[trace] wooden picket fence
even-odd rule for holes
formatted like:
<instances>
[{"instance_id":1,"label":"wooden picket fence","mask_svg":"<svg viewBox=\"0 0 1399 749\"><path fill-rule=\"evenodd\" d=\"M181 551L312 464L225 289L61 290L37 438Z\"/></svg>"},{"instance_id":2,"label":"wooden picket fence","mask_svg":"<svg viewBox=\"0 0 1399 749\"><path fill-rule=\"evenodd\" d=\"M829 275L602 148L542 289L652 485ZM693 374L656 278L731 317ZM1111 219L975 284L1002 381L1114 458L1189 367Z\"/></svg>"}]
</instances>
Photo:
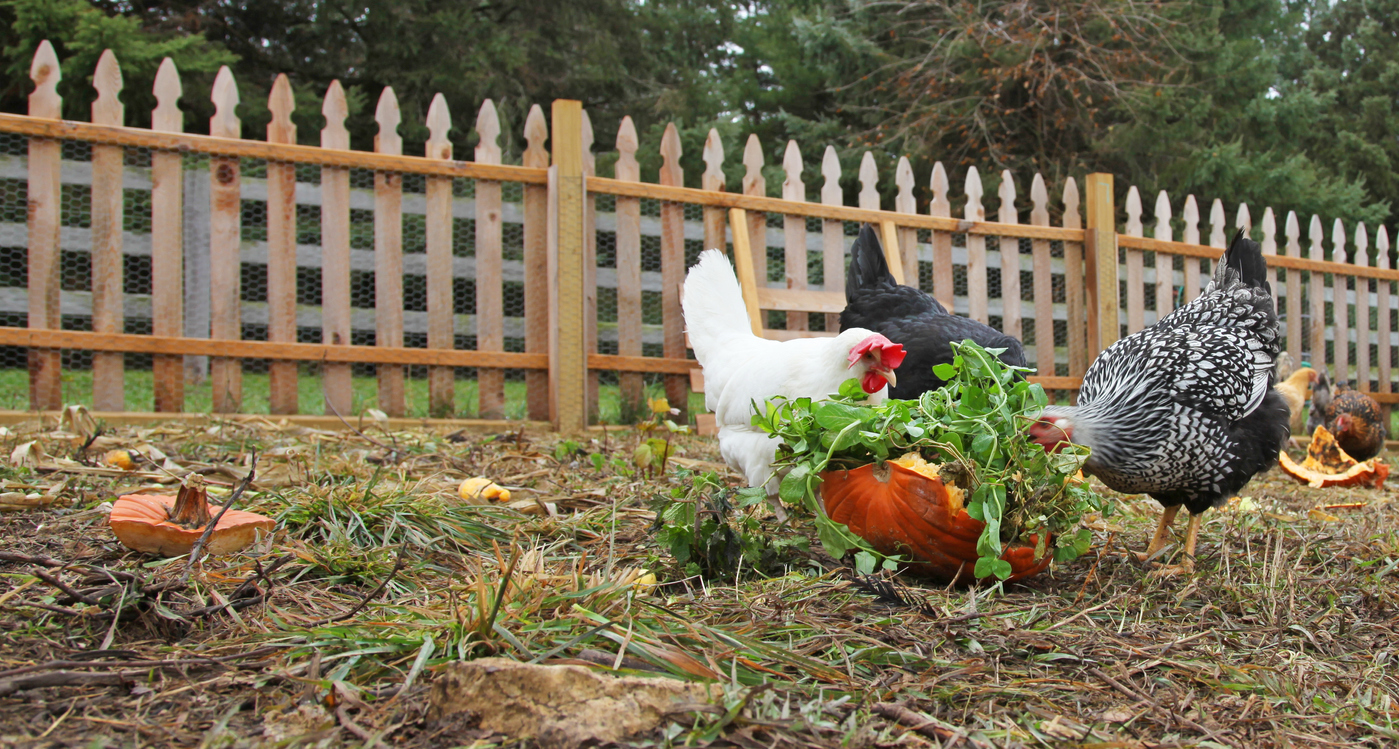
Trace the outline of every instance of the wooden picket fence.
<instances>
[{"instance_id":1,"label":"wooden picket fence","mask_svg":"<svg viewBox=\"0 0 1399 749\"><path fill-rule=\"evenodd\" d=\"M555 101L548 119L536 104L525 123L522 165L503 165L495 105L483 102L474 126L481 139L472 161L455 160L447 134L452 118L440 94L426 113L429 135L424 156L404 156L394 91L381 92L375 152L350 151L345 96L337 81L325 94L320 147L297 145L288 77L279 75L271 92L266 140L243 139L235 79L226 67L215 78L210 136L184 134L179 73L167 58L156 77L152 129L125 127L118 60L104 53L92 79L98 94L90 123L60 120L57 57L44 42L30 70L36 87L26 116L0 113L0 133L27 141L24 153L0 158L0 180L22 181L27 207L22 225L0 222L0 246L23 235L28 286L10 290L23 308L0 327L0 345L27 350L31 410L62 407L62 350L92 351L93 408L126 411L125 354L152 354L156 412L179 413L194 363L207 356L215 412L241 411L244 363L266 359L272 414L298 414L311 407L297 396L306 361L318 364L326 413L350 414L352 366L375 366L379 409L404 415L406 367L425 367L430 413L453 416L457 381L474 369L481 419L504 417L506 372L524 372L528 417L567 431L584 427L597 406L600 372L615 372L621 399L640 402L646 377L660 377L671 405L687 403L690 368L679 301L686 265L701 248L729 246L728 209L745 208L756 276L779 288L842 291L850 233L857 222L894 222L904 278L937 297L946 307L1021 337L1046 389L1073 392L1096 352L1198 294L1230 232L1222 201L1212 202L1206 244L1197 199L1187 196L1178 220L1165 193L1156 197L1153 237L1145 237L1140 195L1129 188L1120 234L1111 175L1088 175L1085 196L1070 178L1052 207L1050 188L1038 174L1031 180L1027 215L1010 172L1000 174L996 220L988 222L979 172L967 170L955 218L949 176L940 162L931 170L929 212L917 214L913 170L905 158L894 167L895 210L881 210L876 160L867 152L859 169L859 205L844 206L836 150L823 152L819 202L809 202L800 147L789 141L783 153L781 198L768 197L762 144L750 135L742 158L747 173L736 191L725 183L721 139L711 130L698 189L684 186L677 129L666 127L657 182L641 182L636 128L628 117L619 129L614 177L595 175L592 128L578 101ZM1272 268L1288 351L1393 404L1394 298L1387 231L1378 227L1372 258L1367 227L1334 222L1328 261L1321 218L1312 216L1304 258L1298 216L1287 213L1280 249L1274 212L1267 208L1258 229ZM85 233L65 216L63 185L89 188ZM132 256L149 257L149 295L125 291L123 271ZM122 196L133 190L149 195L148 228L133 232ZM838 324L835 316L787 312L786 335ZM248 265L266 267L266 303L245 299ZM90 262L89 288L65 289L61 265ZM372 304L352 304L352 272L373 275ZM248 202L265 205L265 237L248 237ZM404 227L421 216L423 253L405 252ZM405 277L426 287L423 310L405 307ZM298 273L320 272L318 298L298 293ZM1249 208L1240 205L1233 224L1253 230ZM319 231L314 244L297 233L310 221ZM458 282L470 283L475 304L465 305ZM267 340L251 340L248 320L254 319ZM599 264L599 239L611 244L608 261ZM69 154L74 144L91 147L87 160ZM522 311L505 297L522 286ZM151 332L131 332L136 316Z\"/></svg>"}]
</instances>

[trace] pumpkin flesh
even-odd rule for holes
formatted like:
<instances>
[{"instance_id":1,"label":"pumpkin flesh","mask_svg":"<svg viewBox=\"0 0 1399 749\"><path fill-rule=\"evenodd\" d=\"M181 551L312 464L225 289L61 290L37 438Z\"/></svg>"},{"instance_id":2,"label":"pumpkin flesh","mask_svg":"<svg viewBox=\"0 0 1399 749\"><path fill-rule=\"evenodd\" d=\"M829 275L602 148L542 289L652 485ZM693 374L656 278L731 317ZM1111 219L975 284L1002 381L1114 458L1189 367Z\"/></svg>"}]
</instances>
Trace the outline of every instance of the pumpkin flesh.
<instances>
[{"instance_id":1,"label":"pumpkin flesh","mask_svg":"<svg viewBox=\"0 0 1399 749\"><path fill-rule=\"evenodd\" d=\"M1323 488L1343 486L1370 486L1381 488L1389 473L1389 466L1377 457L1366 461L1357 461L1341 448L1332 434L1323 426L1318 425L1308 446L1307 457L1299 464L1294 461L1282 450L1279 455L1279 466L1286 473L1298 481L1314 488Z\"/></svg>"},{"instance_id":2,"label":"pumpkin flesh","mask_svg":"<svg viewBox=\"0 0 1399 749\"><path fill-rule=\"evenodd\" d=\"M919 461L888 461L878 466L872 464L849 470L823 472L822 496L828 517L847 526L882 554L905 556L915 560L904 568L907 572L945 582L970 582L978 556L975 544L986 524L970 517L962 506L961 488L944 484L935 464L923 464ZM1031 545L1010 545L1000 557L1012 565L1010 580L1022 579L1046 569L1053 555L1035 556L1038 537L1031 537Z\"/></svg>"}]
</instances>

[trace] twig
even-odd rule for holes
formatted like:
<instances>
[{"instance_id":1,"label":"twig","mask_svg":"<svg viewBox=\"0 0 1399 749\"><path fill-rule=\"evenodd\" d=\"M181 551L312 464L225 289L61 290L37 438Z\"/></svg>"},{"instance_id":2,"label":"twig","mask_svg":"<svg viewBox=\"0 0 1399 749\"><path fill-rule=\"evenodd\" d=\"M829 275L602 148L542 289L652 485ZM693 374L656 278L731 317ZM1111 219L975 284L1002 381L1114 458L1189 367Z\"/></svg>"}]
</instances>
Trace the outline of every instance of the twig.
<instances>
[{"instance_id":1,"label":"twig","mask_svg":"<svg viewBox=\"0 0 1399 749\"><path fill-rule=\"evenodd\" d=\"M248 472L223 505L220 511L208 524L204 531L191 548L184 573L181 578L182 582L188 580L195 564L199 559L207 541L225 514L250 486L256 474L257 451L250 451L250 459Z\"/></svg>"},{"instance_id":2,"label":"twig","mask_svg":"<svg viewBox=\"0 0 1399 749\"><path fill-rule=\"evenodd\" d=\"M58 669L85 668L135 668L139 669L172 668L202 665L206 666L223 665L231 661L264 656L284 649L276 646L266 646L249 652L220 657L188 658L152 661L139 660L95 661L68 659L64 660L55 660L0 672L0 680L23 674Z\"/></svg>"},{"instance_id":3,"label":"twig","mask_svg":"<svg viewBox=\"0 0 1399 749\"><path fill-rule=\"evenodd\" d=\"M1122 684L1098 668L1091 668L1088 672L1109 684L1122 693L1146 705L1169 718L1173 719L1222 743L1226 743L1218 733L1178 713L1160 705L1154 700Z\"/></svg>"},{"instance_id":4,"label":"twig","mask_svg":"<svg viewBox=\"0 0 1399 749\"><path fill-rule=\"evenodd\" d=\"M952 730L942 725L942 721L921 715L899 704L886 702L876 702L871 707L872 712L906 727L923 736L936 739L949 749L961 742L966 742L978 747L984 747L984 743L968 736L959 731Z\"/></svg>"},{"instance_id":5,"label":"twig","mask_svg":"<svg viewBox=\"0 0 1399 749\"><path fill-rule=\"evenodd\" d=\"M264 602L271 593L270 586L268 591L249 596L249 592L256 589L256 581L265 580L271 587L272 583L270 576L283 565L297 558L295 554L289 554L275 560L265 569L259 565L258 571L243 582L229 594L227 603L209 606L182 612L180 616L189 617L210 616L229 608L237 610Z\"/></svg>"},{"instance_id":6,"label":"twig","mask_svg":"<svg viewBox=\"0 0 1399 749\"><path fill-rule=\"evenodd\" d=\"M371 745L377 747L384 746L377 736L372 735L365 729L357 724L348 714L346 710L345 705L341 704L336 709L336 715L341 726L354 735L367 745Z\"/></svg>"},{"instance_id":7,"label":"twig","mask_svg":"<svg viewBox=\"0 0 1399 749\"><path fill-rule=\"evenodd\" d=\"M62 582L58 577L49 574L41 570L35 570L34 575L45 582L61 591L74 600L90 605L100 605L99 601L88 596Z\"/></svg>"},{"instance_id":8,"label":"twig","mask_svg":"<svg viewBox=\"0 0 1399 749\"><path fill-rule=\"evenodd\" d=\"M85 672L59 671L15 678L0 679L0 696L6 696L18 691L39 688L67 686L120 686L143 676L145 671L115 672Z\"/></svg>"},{"instance_id":9,"label":"twig","mask_svg":"<svg viewBox=\"0 0 1399 749\"><path fill-rule=\"evenodd\" d=\"M378 587L362 600L356 606L346 613L316 621L306 625L306 628L318 627L348 619L357 614L382 593L396 576L403 566L406 558L406 550L407 542L405 541L400 547L399 553L394 568Z\"/></svg>"}]
</instances>

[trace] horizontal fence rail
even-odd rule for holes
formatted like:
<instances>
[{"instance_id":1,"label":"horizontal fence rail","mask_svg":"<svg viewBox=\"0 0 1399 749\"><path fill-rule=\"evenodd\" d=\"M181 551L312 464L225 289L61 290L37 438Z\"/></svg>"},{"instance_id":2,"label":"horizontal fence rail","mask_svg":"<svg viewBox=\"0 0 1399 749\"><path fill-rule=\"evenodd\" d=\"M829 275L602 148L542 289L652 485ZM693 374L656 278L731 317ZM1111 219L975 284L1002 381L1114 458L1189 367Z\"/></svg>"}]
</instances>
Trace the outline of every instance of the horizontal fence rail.
<instances>
[{"instance_id":1,"label":"horizontal fence rail","mask_svg":"<svg viewBox=\"0 0 1399 749\"><path fill-rule=\"evenodd\" d=\"M1219 199L1204 216L1194 196L1175 206L1164 192L1156 197L1153 225L1134 186L1119 212L1110 175L1089 175L1083 193L1074 178L1052 190L1038 174L1026 184L1007 171L995 176L990 197L975 167L964 173L958 193L940 162L925 182L931 199L920 214L908 159L893 165L894 211L880 205L878 164L867 152L858 171L858 205L845 205L840 160L830 146L821 154L821 185L806 185L802 148L790 141L780 153L784 184L768 190L763 145L751 135L742 154L742 185L726 185L722 141L713 130L703 149L704 173L685 184L678 131L666 127L655 181L642 181L635 124L625 118L610 149L595 145L591 122L575 101L530 109L519 165L502 163L501 122L491 101L482 102L473 127L481 139L470 161L452 154L449 106L439 94L428 109L425 154L404 155L395 93L385 88L374 114L380 128L373 153L349 150L344 93L337 82L326 93L320 147L297 144L290 84L283 75L273 86L266 140L243 138L236 83L226 67L215 80L210 135L184 134L178 71L167 59L156 76L152 129L125 127L118 62L109 51L98 65L92 123L59 119L58 62L47 42L36 53L29 115L0 114L0 375L29 397L0 408L54 410L84 381L98 410L243 412L346 414L372 404L392 415L548 420L561 429L648 416L647 398L662 394L688 417L690 360L678 298L686 269L703 248L733 246L728 209L743 209L764 327L779 338L837 330L850 244L862 221L885 225L896 277L937 297L946 307L1020 338L1043 386L1071 400L1096 352L1200 294L1229 235L1239 227L1260 238L1269 261L1287 352L1390 404L1399 402L1391 377L1399 338L1388 230L1331 224L1287 214L1280 233L1271 207L1255 228L1246 205L1229 222ZM616 149L612 176L596 175L594 151Z\"/></svg>"}]
</instances>

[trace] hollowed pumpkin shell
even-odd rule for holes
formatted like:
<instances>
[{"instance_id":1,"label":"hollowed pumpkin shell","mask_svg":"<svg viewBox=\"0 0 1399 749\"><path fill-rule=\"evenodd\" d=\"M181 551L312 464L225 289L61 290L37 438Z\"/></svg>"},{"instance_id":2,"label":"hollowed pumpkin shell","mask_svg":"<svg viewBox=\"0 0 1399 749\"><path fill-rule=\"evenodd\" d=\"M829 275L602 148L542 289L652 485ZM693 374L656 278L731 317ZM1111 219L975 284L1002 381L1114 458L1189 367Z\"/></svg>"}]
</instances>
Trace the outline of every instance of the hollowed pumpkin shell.
<instances>
[{"instance_id":1,"label":"hollowed pumpkin shell","mask_svg":"<svg viewBox=\"0 0 1399 749\"><path fill-rule=\"evenodd\" d=\"M193 545L203 533L206 526L188 529L169 520L177 497L157 495L123 495L114 503L109 523L121 543L133 550L165 556L177 556L189 553ZM214 556L237 552L256 541L259 533L272 533L275 523L273 519L253 513L228 509L205 545L205 553ZM213 515L221 508L208 506Z\"/></svg>"},{"instance_id":2,"label":"hollowed pumpkin shell","mask_svg":"<svg viewBox=\"0 0 1399 749\"><path fill-rule=\"evenodd\" d=\"M1356 461L1341 448L1332 434L1322 426L1318 425L1309 444L1307 456L1301 464L1296 463L1282 450L1279 455L1280 468L1295 479L1314 488L1323 488L1341 486L1370 486L1381 488L1389 473L1389 466L1377 457L1363 462Z\"/></svg>"},{"instance_id":3,"label":"hollowed pumpkin shell","mask_svg":"<svg viewBox=\"0 0 1399 749\"><path fill-rule=\"evenodd\" d=\"M977 558L976 543L986 524L970 517L962 507L962 491L955 486L949 487L931 471L926 475L890 460L881 466L867 465L851 470L823 472L822 496L827 514L834 520L844 524L882 554L906 556L916 561L905 566L905 572L946 582L971 582ZM1017 544L1007 547L1001 557L1012 565L1011 581L1026 578L1045 570L1053 558L1050 552L1036 559L1035 548L1039 538L1031 536L1029 545Z\"/></svg>"}]
</instances>

